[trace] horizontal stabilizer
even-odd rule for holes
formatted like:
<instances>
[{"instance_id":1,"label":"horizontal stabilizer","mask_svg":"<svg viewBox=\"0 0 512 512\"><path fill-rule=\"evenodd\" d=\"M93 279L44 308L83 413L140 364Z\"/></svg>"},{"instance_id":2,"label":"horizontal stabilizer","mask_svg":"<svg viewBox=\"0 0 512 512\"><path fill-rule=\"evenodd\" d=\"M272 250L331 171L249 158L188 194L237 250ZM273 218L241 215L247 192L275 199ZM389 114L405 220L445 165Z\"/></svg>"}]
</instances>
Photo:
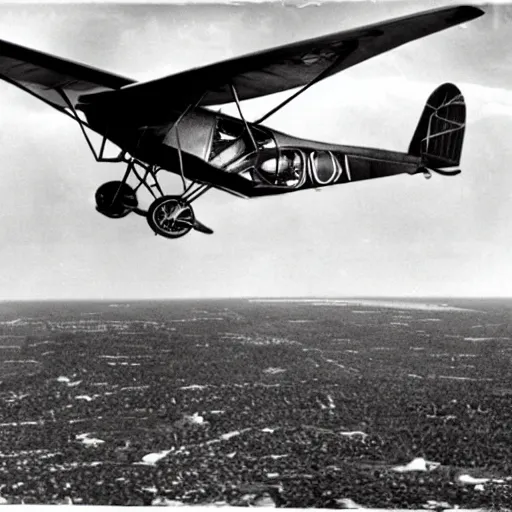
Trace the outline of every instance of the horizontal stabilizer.
<instances>
[{"instance_id":1,"label":"horizontal stabilizer","mask_svg":"<svg viewBox=\"0 0 512 512\"><path fill-rule=\"evenodd\" d=\"M448 171L449 170L435 169L430 169L437 173L444 176L455 176L461 173L461 170L459 169Z\"/></svg>"}]
</instances>

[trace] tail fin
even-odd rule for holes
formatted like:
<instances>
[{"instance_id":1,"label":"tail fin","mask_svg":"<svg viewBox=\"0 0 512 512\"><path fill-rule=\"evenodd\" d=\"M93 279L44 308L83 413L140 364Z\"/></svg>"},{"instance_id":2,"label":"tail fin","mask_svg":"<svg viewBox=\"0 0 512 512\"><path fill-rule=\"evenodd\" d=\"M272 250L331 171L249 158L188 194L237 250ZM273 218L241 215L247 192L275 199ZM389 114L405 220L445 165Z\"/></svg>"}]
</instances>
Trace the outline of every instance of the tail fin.
<instances>
[{"instance_id":1,"label":"tail fin","mask_svg":"<svg viewBox=\"0 0 512 512\"><path fill-rule=\"evenodd\" d=\"M437 88L428 99L409 147L409 154L422 157L422 162L425 167L440 168L458 166L460 162L465 129L466 109L464 98L459 89L451 83L445 83Z\"/></svg>"}]
</instances>

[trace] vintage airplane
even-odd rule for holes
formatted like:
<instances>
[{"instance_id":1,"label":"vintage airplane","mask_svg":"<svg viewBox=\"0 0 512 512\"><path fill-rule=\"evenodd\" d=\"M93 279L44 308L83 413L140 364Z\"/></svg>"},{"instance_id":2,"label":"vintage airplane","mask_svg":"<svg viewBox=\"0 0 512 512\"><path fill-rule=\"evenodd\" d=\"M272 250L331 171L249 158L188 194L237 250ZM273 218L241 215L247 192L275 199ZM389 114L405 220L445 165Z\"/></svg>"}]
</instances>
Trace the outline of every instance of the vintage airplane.
<instances>
[{"instance_id":1,"label":"vintage airplane","mask_svg":"<svg viewBox=\"0 0 512 512\"><path fill-rule=\"evenodd\" d=\"M0 40L0 78L32 94L77 122L97 162L125 162L126 170L121 180L104 183L96 192L97 211L111 218L121 218L132 212L145 216L155 233L168 238L179 238L193 229L205 233L214 232L195 218L191 203L213 187L247 198L277 194L405 173L430 175L431 170L447 176L457 174L464 134L466 110L463 96L455 85L445 84L436 89L428 100L407 153L338 145L299 139L262 126L263 121L317 82L361 62L406 43L479 17L484 12L473 6L459 6L434 10L320 37L251 54L147 82L139 82ZM244 100L287 90L300 88L256 122L249 122L244 117L239 103ZM162 170L180 175L183 183L182 195L165 195L158 177ZM206 108L235 102L241 119ZM140 208L137 194L143 186L152 196L148 211ZM115 157L105 156L106 142L115 144L121 152ZM102 139L99 149L95 148L87 130L95 131Z\"/></svg>"}]
</instances>

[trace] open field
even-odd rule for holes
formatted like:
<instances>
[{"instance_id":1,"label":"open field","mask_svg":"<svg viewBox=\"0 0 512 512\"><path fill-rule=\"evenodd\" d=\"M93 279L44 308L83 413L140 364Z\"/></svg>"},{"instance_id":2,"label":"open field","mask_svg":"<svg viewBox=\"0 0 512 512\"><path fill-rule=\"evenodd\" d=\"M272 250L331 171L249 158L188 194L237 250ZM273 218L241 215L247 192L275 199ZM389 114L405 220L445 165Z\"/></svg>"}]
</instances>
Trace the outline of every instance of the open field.
<instances>
[{"instance_id":1,"label":"open field","mask_svg":"<svg viewBox=\"0 0 512 512\"><path fill-rule=\"evenodd\" d=\"M512 301L494 300L382 301L317 299L305 301L271 301L229 300L110 303L0 303L0 449L1 495L11 503L54 503L70 497L75 503L106 505L150 504L163 501L198 504L226 502L235 505L259 503L291 507L339 507L343 497L364 506L418 508L443 502L449 506L502 508L512 503L512 327L510 323Z\"/></svg>"}]
</instances>

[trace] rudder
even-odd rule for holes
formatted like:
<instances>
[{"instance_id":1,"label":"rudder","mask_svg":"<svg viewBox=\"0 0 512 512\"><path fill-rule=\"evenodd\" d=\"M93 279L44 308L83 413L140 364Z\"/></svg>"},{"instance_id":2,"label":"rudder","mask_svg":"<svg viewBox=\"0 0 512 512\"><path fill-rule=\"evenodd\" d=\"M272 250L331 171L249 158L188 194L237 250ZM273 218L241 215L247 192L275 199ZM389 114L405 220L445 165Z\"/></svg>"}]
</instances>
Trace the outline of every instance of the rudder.
<instances>
[{"instance_id":1,"label":"rudder","mask_svg":"<svg viewBox=\"0 0 512 512\"><path fill-rule=\"evenodd\" d=\"M466 109L464 98L460 90L454 84L446 83L437 88L428 99L409 147L409 154L422 157L422 162L426 167L439 168L458 166L460 162L465 129Z\"/></svg>"}]
</instances>

